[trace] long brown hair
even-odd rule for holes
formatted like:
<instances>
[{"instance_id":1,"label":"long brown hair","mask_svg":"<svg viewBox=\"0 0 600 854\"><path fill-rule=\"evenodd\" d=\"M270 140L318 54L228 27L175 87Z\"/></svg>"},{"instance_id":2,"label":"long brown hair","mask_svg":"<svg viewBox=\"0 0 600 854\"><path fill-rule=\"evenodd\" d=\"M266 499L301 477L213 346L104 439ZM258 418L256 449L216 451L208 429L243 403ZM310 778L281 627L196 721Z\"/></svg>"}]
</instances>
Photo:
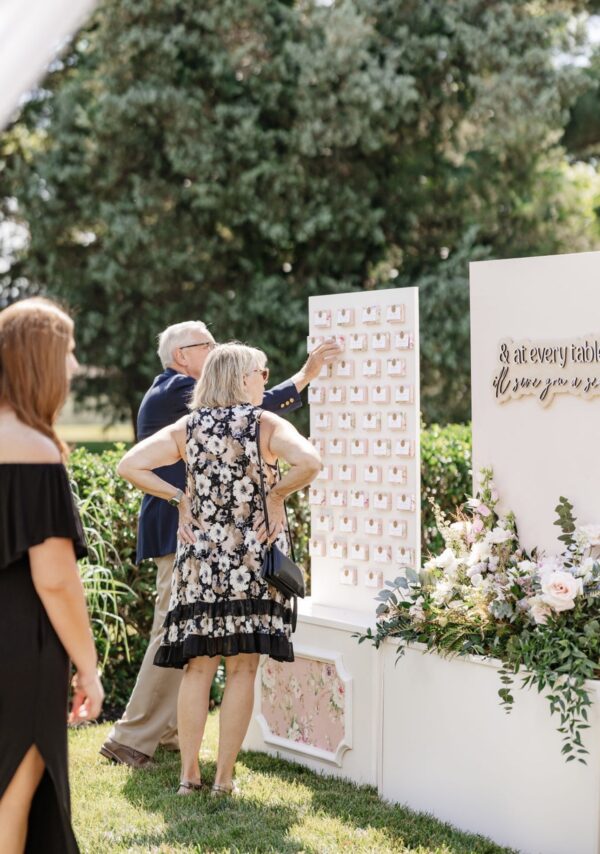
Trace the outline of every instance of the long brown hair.
<instances>
[{"instance_id":1,"label":"long brown hair","mask_svg":"<svg viewBox=\"0 0 600 854\"><path fill-rule=\"evenodd\" d=\"M69 387L66 365L66 359L74 328L73 321L63 309L49 299L35 297L19 301L0 312L0 402L8 404L20 420L51 439L65 458L68 449L56 434L54 427L59 412L67 398Z\"/></svg>"}]
</instances>

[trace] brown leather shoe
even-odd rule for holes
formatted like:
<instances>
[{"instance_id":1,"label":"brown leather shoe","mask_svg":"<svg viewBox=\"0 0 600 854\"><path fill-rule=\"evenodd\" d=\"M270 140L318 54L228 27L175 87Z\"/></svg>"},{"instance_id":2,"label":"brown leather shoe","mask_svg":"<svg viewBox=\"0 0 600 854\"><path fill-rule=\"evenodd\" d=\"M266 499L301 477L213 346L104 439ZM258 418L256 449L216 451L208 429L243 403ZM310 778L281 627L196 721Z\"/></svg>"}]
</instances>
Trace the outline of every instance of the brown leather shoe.
<instances>
[{"instance_id":1,"label":"brown leather shoe","mask_svg":"<svg viewBox=\"0 0 600 854\"><path fill-rule=\"evenodd\" d=\"M127 765L134 768L144 768L152 765L152 758L137 750L128 746L119 743L111 739L107 739L98 752L106 758L115 762Z\"/></svg>"}]
</instances>

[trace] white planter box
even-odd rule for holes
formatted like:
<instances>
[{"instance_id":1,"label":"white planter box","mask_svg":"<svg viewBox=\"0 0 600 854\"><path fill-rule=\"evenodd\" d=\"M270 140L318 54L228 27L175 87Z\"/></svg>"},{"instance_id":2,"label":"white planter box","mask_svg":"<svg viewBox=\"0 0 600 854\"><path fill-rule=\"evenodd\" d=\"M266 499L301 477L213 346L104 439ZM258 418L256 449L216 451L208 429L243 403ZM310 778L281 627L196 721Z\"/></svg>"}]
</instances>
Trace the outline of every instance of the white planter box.
<instances>
[{"instance_id":1,"label":"white planter box","mask_svg":"<svg viewBox=\"0 0 600 854\"><path fill-rule=\"evenodd\" d=\"M566 763L560 751L562 745L558 719L550 716L548 701L535 690L522 691L515 682L513 710L508 716L500 705L497 691L500 686L497 662L472 658L447 660L416 647L408 648L396 667L397 643L388 640L383 646L383 702L382 755L378 785L380 794L386 800L403 803L414 809L426 811L465 830L486 835L498 843L519 849L527 854L600 854L600 720L597 681L589 684L594 702L590 710L590 729L585 730L584 742L589 752L586 767L577 762Z\"/></svg>"}]
</instances>

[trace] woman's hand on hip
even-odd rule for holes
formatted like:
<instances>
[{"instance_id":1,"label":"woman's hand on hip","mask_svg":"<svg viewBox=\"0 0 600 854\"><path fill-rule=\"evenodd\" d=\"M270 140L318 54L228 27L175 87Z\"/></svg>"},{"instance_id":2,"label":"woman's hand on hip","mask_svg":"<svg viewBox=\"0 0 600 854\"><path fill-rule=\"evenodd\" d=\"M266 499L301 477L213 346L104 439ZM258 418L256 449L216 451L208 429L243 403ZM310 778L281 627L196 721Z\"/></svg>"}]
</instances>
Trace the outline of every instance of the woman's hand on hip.
<instances>
[{"instance_id":1,"label":"woman's hand on hip","mask_svg":"<svg viewBox=\"0 0 600 854\"><path fill-rule=\"evenodd\" d=\"M178 507L179 517L178 529L177 534L180 541L189 544L196 543L194 518L191 511L191 503L188 495L183 494Z\"/></svg>"},{"instance_id":2,"label":"woman's hand on hip","mask_svg":"<svg viewBox=\"0 0 600 854\"><path fill-rule=\"evenodd\" d=\"M253 527L257 535L257 539L261 543L267 542L272 543L285 528L285 513L284 500L279 496L270 493L267 497L267 512L271 531L267 532L264 514L260 513L257 518Z\"/></svg>"}]
</instances>

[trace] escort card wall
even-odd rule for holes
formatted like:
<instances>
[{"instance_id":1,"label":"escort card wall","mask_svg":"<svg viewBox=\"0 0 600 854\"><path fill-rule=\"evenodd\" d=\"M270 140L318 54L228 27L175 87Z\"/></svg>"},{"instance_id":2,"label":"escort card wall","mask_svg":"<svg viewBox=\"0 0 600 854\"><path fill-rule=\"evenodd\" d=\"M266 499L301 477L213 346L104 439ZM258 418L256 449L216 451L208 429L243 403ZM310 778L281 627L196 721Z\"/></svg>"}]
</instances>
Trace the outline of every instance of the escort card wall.
<instances>
[{"instance_id":1,"label":"escort card wall","mask_svg":"<svg viewBox=\"0 0 600 854\"><path fill-rule=\"evenodd\" d=\"M325 338L334 336L344 348L343 357L325 368L309 389L311 439L322 456L324 468L308 493L311 509L311 578L313 603L362 610L374 608L373 599L386 580L393 580L408 567L419 567L420 557L419 351L418 342L418 288L407 288L314 297L309 300L309 352Z\"/></svg>"},{"instance_id":2,"label":"escort card wall","mask_svg":"<svg viewBox=\"0 0 600 854\"><path fill-rule=\"evenodd\" d=\"M560 496L570 498L579 524L600 524L600 455L597 450L600 434L600 252L477 263L471 264L471 339L474 472L483 466L493 466L503 508L514 510L521 539L526 548L538 546L550 552L558 551L557 529L554 510Z\"/></svg>"}]
</instances>

